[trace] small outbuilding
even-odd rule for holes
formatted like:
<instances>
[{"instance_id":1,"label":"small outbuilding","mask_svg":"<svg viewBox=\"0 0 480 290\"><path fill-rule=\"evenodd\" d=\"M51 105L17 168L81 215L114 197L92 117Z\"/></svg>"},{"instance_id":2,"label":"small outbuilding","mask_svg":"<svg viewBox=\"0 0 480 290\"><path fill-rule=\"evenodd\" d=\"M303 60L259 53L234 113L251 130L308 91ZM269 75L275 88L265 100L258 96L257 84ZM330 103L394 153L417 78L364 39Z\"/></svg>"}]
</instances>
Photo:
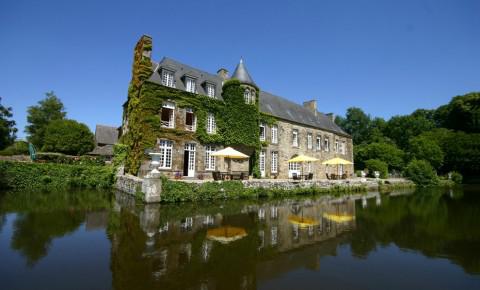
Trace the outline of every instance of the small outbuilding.
<instances>
[{"instance_id":1,"label":"small outbuilding","mask_svg":"<svg viewBox=\"0 0 480 290\"><path fill-rule=\"evenodd\" d=\"M113 145L118 142L119 132L119 128L110 126L100 125L96 125L95 134L95 149L88 153L90 155L101 156L105 157L110 160L113 155Z\"/></svg>"}]
</instances>

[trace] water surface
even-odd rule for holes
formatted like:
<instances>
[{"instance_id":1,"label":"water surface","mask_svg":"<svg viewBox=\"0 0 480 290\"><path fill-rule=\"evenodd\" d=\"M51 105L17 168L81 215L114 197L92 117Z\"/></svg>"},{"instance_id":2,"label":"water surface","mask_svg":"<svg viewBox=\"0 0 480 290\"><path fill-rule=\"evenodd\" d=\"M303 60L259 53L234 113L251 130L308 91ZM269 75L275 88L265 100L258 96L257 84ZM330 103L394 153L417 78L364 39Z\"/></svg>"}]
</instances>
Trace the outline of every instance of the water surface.
<instances>
[{"instance_id":1,"label":"water surface","mask_svg":"<svg viewBox=\"0 0 480 290\"><path fill-rule=\"evenodd\" d=\"M14 193L0 194L0 289L357 289L480 289L480 187L465 187L454 189L422 189L415 192L395 192L391 195L371 193L364 197L350 198L310 197L276 200L214 202L205 204L155 205L138 205L130 196L100 192Z\"/></svg>"}]
</instances>

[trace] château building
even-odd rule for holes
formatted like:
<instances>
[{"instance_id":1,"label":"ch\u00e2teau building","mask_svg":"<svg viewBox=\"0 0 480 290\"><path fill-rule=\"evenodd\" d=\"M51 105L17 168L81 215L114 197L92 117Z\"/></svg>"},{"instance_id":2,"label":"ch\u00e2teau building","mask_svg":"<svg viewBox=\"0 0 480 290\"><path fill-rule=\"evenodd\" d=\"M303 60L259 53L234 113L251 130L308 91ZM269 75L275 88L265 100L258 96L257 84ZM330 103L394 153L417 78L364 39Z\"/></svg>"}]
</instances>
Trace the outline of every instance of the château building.
<instances>
[{"instance_id":1,"label":"ch\u00e2teau building","mask_svg":"<svg viewBox=\"0 0 480 290\"><path fill-rule=\"evenodd\" d=\"M352 138L334 123L334 115L319 112L316 100L307 101L301 105L274 94L263 91L255 82L242 59L229 77L228 69L220 68L215 75L166 57L157 62L151 59L152 39L148 36L142 36L135 48L132 79L129 89L128 99L124 105L121 142L128 145L129 151L126 164L126 171L142 176L155 167L169 177L180 176L195 178L211 178L214 171L227 171L227 166L224 158L211 156L212 153L225 147L230 146L250 156L250 160L233 160L230 169L234 171L248 171L250 175L265 178L289 178L294 173L313 173L315 179L326 178L326 173L353 173L353 165L327 167L321 162L335 157L339 157L353 162ZM298 154L318 158L319 162L301 163L288 163L287 161Z\"/></svg>"}]
</instances>

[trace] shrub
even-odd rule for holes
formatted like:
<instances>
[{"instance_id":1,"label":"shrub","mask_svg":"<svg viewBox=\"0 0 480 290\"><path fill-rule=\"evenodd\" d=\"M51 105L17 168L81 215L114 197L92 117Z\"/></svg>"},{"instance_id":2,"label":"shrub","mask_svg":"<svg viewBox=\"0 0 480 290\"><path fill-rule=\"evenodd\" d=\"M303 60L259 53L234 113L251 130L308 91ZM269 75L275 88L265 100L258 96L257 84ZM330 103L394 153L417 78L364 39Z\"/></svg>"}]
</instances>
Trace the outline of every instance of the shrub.
<instances>
[{"instance_id":1,"label":"shrub","mask_svg":"<svg viewBox=\"0 0 480 290\"><path fill-rule=\"evenodd\" d=\"M36 161L51 163L65 164L80 165L92 165L101 166L105 165L105 157L101 156L91 156L85 155L80 157L76 156L67 155L60 153L46 153L42 152L36 154Z\"/></svg>"},{"instance_id":2,"label":"shrub","mask_svg":"<svg viewBox=\"0 0 480 290\"><path fill-rule=\"evenodd\" d=\"M113 146L113 162L114 166L118 166L124 164L128 154L128 147L127 145L118 143Z\"/></svg>"},{"instance_id":3,"label":"shrub","mask_svg":"<svg viewBox=\"0 0 480 290\"><path fill-rule=\"evenodd\" d=\"M463 180L463 177L459 172L453 171L449 173L450 179L456 184L462 184Z\"/></svg>"},{"instance_id":4,"label":"shrub","mask_svg":"<svg viewBox=\"0 0 480 290\"><path fill-rule=\"evenodd\" d=\"M423 160L419 160L413 159L415 160L410 161L408 165L406 166L405 171L405 176L411 180L416 184L422 186L437 185L439 180L435 170L428 161Z\"/></svg>"},{"instance_id":5,"label":"shrub","mask_svg":"<svg viewBox=\"0 0 480 290\"><path fill-rule=\"evenodd\" d=\"M0 155L4 156L21 155L28 155L29 153L28 143L24 141L16 141L16 142L3 150L0 151Z\"/></svg>"},{"instance_id":6,"label":"shrub","mask_svg":"<svg viewBox=\"0 0 480 290\"><path fill-rule=\"evenodd\" d=\"M381 160L375 159L370 159L366 161L365 162L365 166L367 170L368 168L369 176L371 177L375 177L374 175L374 171L378 171L380 174L380 178L384 179L388 177L388 167L387 163Z\"/></svg>"},{"instance_id":7,"label":"shrub","mask_svg":"<svg viewBox=\"0 0 480 290\"><path fill-rule=\"evenodd\" d=\"M94 136L86 125L72 120L56 120L49 123L45 130L44 141L42 151L58 152L73 155L81 155L91 151L94 147Z\"/></svg>"},{"instance_id":8,"label":"shrub","mask_svg":"<svg viewBox=\"0 0 480 290\"><path fill-rule=\"evenodd\" d=\"M35 163L0 161L0 181L2 188L10 188L15 190L34 189L59 189L76 187L83 188L109 188L112 186L114 179L113 167L109 166L68 165L67 164Z\"/></svg>"}]
</instances>

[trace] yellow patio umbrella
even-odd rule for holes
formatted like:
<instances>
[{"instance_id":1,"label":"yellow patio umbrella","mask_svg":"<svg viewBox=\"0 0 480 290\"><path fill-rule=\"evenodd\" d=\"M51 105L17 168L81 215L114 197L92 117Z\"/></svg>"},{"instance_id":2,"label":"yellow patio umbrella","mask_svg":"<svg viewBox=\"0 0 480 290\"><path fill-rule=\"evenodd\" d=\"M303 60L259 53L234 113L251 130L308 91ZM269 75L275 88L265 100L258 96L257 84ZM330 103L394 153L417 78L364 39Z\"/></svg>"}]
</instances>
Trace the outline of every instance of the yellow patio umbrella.
<instances>
[{"instance_id":1,"label":"yellow patio umbrella","mask_svg":"<svg viewBox=\"0 0 480 290\"><path fill-rule=\"evenodd\" d=\"M337 157L322 162L323 165L337 165L337 172L338 174L339 168L338 164L339 165L352 165L353 163L353 162Z\"/></svg>"},{"instance_id":2,"label":"yellow patio umbrella","mask_svg":"<svg viewBox=\"0 0 480 290\"><path fill-rule=\"evenodd\" d=\"M229 171L231 171L231 159L247 159L250 157L249 156L232 148L233 147L227 147L223 149L210 154L212 156L219 157L223 157L228 159L229 161Z\"/></svg>"},{"instance_id":3,"label":"yellow patio umbrella","mask_svg":"<svg viewBox=\"0 0 480 290\"><path fill-rule=\"evenodd\" d=\"M217 228L209 229L207 232L207 238L211 240L217 241L221 243L226 244L240 239L246 236L247 236L247 234L244 228L239 227L227 226L223 226Z\"/></svg>"},{"instance_id":4,"label":"yellow patio umbrella","mask_svg":"<svg viewBox=\"0 0 480 290\"><path fill-rule=\"evenodd\" d=\"M287 161L289 163L294 163L301 162L302 164L302 175L303 173L303 163L306 162L311 162L318 161L320 160L316 158L303 155L299 155L295 157L294 157Z\"/></svg>"},{"instance_id":5,"label":"yellow patio umbrella","mask_svg":"<svg viewBox=\"0 0 480 290\"><path fill-rule=\"evenodd\" d=\"M355 219L355 216L347 214L336 214L324 213L323 216L325 218L338 223L347 222L351 221Z\"/></svg>"},{"instance_id":6,"label":"yellow patio umbrella","mask_svg":"<svg viewBox=\"0 0 480 290\"><path fill-rule=\"evenodd\" d=\"M318 221L314 220L314 219L296 215L290 215L288 218L288 219L290 223L298 225L301 228L307 228L311 226L315 226L319 224Z\"/></svg>"}]
</instances>

